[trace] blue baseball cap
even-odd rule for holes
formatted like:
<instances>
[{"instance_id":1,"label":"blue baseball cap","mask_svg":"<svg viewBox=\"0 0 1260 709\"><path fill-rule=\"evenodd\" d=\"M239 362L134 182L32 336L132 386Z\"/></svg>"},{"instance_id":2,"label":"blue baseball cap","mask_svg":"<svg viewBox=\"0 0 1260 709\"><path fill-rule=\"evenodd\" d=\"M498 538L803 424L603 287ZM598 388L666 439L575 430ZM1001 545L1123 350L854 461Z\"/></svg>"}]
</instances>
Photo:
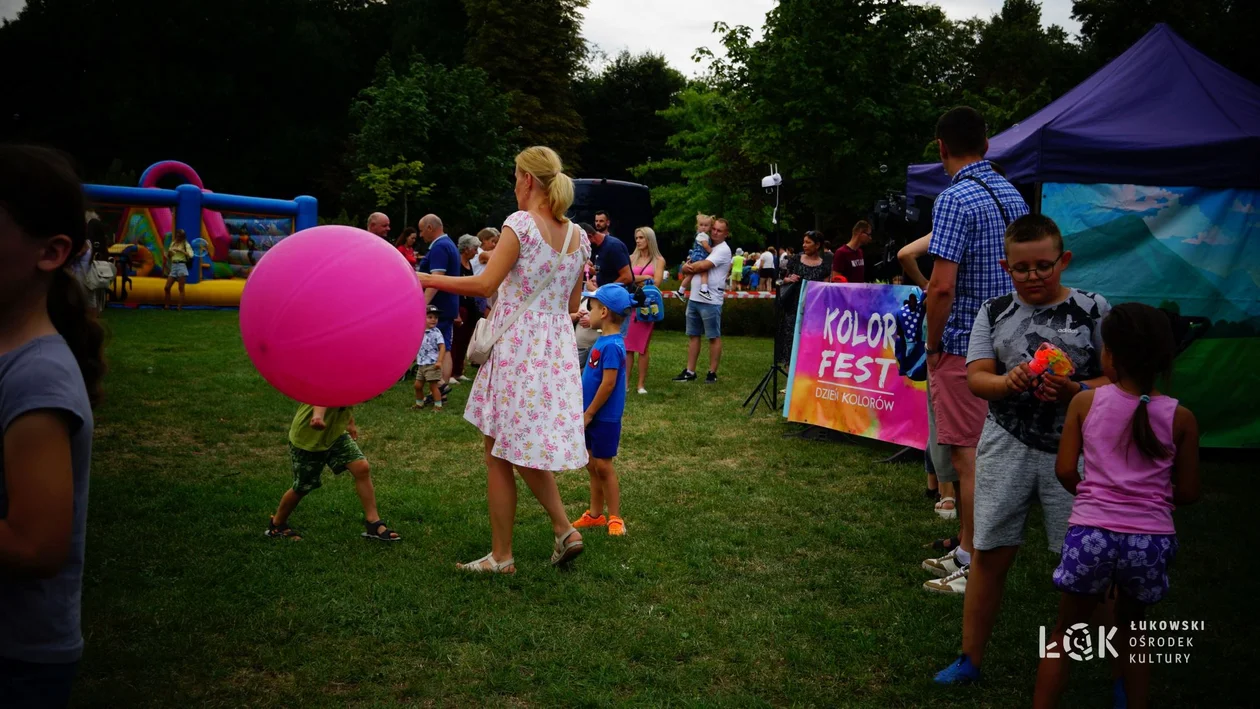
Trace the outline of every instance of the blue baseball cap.
<instances>
[{"instance_id":1,"label":"blue baseball cap","mask_svg":"<svg viewBox=\"0 0 1260 709\"><path fill-rule=\"evenodd\" d=\"M633 300L628 290L620 284L613 283L599 287L594 293L588 292L582 294L583 298L595 299L607 307L612 311L623 315L627 314L633 307Z\"/></svg>"}]
</instances>

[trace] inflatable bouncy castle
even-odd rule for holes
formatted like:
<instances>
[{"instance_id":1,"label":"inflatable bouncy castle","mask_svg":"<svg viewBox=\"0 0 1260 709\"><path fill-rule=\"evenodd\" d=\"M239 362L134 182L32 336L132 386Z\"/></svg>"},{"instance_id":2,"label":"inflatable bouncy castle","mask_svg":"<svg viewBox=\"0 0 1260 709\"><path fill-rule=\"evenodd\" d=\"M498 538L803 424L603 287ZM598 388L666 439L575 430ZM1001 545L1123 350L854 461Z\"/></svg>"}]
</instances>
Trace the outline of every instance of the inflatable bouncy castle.
<instances>
[{"instance_id":1,"label":"inflatable bouncy castle","mask_svg":"<svg viewBox=\"0 0 1260 709\"><path fill-rule=\"evenodd\" d=\"M114 244L108 248L121 264L111 299L129 305L162 304L167 273L166 253L174 229L184 229L195 256L189 270L185 303L190 305L239 307L241 291L254 265L269 248L296 231L317 225L317 203L313 197L299 197L290 201L217 194L207 190L194 169L178 161L163 161L150 166L142 175L137 188L85 184L85 192L93 205L123 207ZM180 182L175 189L163 189L159 183Z\"/></svg>"}]
</instances>

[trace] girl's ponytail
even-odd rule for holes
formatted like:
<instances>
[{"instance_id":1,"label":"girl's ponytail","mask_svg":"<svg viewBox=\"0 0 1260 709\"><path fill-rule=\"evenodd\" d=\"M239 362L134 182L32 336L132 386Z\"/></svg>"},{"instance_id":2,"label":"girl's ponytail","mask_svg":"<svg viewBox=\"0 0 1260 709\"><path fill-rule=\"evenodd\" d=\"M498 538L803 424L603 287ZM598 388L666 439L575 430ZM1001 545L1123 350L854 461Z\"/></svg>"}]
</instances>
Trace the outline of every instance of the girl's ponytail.
<instances>
[{"instance_id":1,"label":"girl's ponytail","mask_svg":"<svg viewBox=\"0 0 1260 709\"><path fill-rule=\"evenodd\" d=\"M1104 320L1101 327L1103 341L1112 358L1118 375L1132 379L1141 392L1141 398L1132 418L1131 431L1135 446L1142 455L1151 460L1164 459L1170 454L1167 446L1158 438L1151 425L1149 411L1150 393L1154 391L1158 380L1170 373L1176 353L1176 345L1168 315L1158 309L1138 303L1125 303L1114 307Z\"/></svg>"},{"instance_id":2,"label":"girl's ponytail","mask_svg":"<svg viewBox=\"0 0 1260 709\"><path fill-rule=\"evenodd\" d=\"M1146 457L1151 460L1157 460L1167 457L1169 452L1166 447L1157 437L1151 425L1148 410L1149 396L1143 395L1135 411L1132 421L1132 435L1137 449Z\"/></svg>"}]
</instances>

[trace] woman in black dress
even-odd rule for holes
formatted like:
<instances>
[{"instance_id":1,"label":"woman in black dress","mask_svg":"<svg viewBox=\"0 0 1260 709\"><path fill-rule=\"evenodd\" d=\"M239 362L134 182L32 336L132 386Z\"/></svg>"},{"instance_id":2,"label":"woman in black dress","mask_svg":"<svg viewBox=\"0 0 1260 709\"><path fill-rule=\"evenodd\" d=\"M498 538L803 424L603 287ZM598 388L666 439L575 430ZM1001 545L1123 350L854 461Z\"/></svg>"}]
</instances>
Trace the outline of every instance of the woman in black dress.
<instances>
[{"instance_id":1,"label":"woman in black dress","mask_svg":"<svg viewBox=\"0 0 1260 709\"><path fill-rule=\"evenodd\" d=\"M805 233L801 253L782 258L780 273L783 280L780 290L783 313L780 323L781 330L776 355L777 362L784 363L790 361L797 318L797 311L805 281L825 282L830 275L830 264L821 253L822 244L820 232L810 231Z\"/></svg>"}]
</instances>

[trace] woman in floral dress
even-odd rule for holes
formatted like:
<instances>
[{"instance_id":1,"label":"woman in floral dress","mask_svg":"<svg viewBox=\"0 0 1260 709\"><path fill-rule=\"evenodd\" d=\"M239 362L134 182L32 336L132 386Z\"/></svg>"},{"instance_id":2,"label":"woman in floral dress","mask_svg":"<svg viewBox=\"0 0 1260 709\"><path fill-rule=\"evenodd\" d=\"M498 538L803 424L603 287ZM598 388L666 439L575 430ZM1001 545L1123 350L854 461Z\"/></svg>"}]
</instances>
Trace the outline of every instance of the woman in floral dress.
<instances>
[{"instance_id":1,"label":"woman in floral dress","mask_svg":"<svg viewBox=\"0 0 1260 709\"><path fill-rule=\"evenodd\" d=\"M591 252L587 235L563 216L573 200L573 181L563 173L559 156L547 147L530 147L516 157L515 192L520 210L505 220L499 241L485 269L477 276L456 278L421 274L422 286L462 295L488 297L497 293L497 301L487 324L494 332L529 299L555 269L560 269L537 300L508 328L476 376L464 416L483 433L488 477L488 497L492 534L492 553L458 568L474 572L515 573L512 540L517 495L513 466L550 516L556 541L551 563L558 566L570 562L583 551L581 535L569 524L553 472L583 468L587 462L584 434L582 389L573 327L568 313L576 311L581 294L580 273ZM566 252L559 253L571 231Z\"/></svg>"}]
</instances>

